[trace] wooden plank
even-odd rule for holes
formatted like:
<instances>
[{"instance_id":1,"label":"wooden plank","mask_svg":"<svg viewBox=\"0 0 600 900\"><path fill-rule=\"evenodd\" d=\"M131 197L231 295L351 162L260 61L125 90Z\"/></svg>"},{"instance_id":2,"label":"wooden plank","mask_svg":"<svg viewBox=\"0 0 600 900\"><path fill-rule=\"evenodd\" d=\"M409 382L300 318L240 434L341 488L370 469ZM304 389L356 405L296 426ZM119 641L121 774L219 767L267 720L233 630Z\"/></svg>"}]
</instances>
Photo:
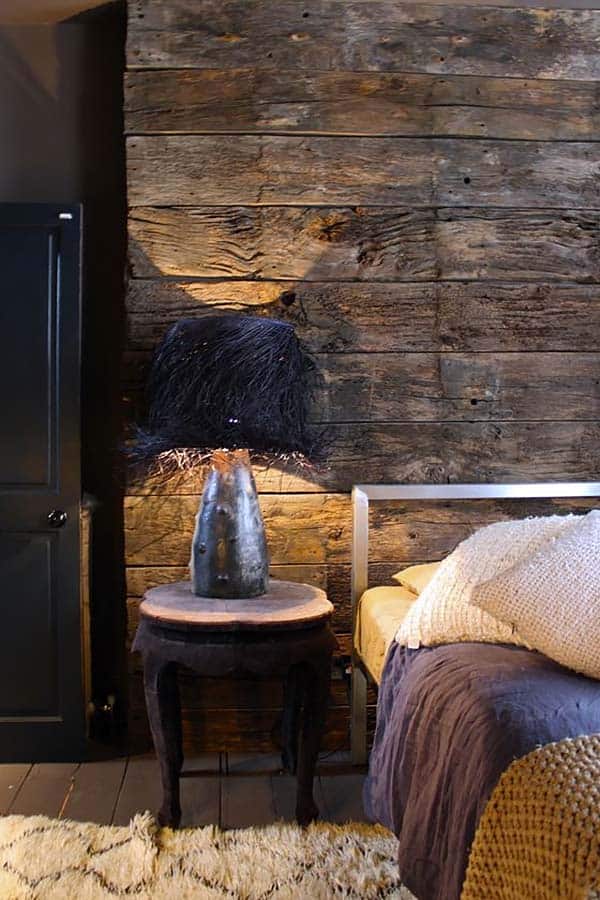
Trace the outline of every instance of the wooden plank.
<instances>
[{"instance_id":1,"label":"wooden plank","mask_svg":"<svg viewBox=\"0 0 600 900\"><path fill-rule=\"evenodd\" d=\"M352 821L360 822L366 820L362 799L362 792L365 774L352 774L320 775L319 777L325 805L325 816L329 822L342 823Z\"/></svg>"},{"instance_id":2,"label":"wooden plank","mask_svg":"<svg viewBox=\"0 0 600 900\"><path fill-rule=\"evenodd\" d=\"M276 816L271 785L271 779L269 775L260 776L238 776L222 778L222 803L221 826L226 829L268 825L276 821Z\"/></svg>"},{"instance_id":3,"label":"wooden plank","mask_svg":"<svg viewBox=\"0 0 600 900\"><path fill-rule=\"evenodd\" d=\"M588 510L598 504L593 500L569 500L543 501L532 500L436 502L413 501L404 503L377 504L372 512L370 542L370 559L374 562L396 561L409 563L420 559L440 559L477 528L490 522L525 516ZM306 495L261 496L273 560L281 553L297 564L309 563L311 557L320 563L350 563L350 498L346 495L332 494ZM187 496L125 497L126 556L128 564L158 566L187 564L197 498ZM578 446L577 452L582 454L581 471L568 477L556 475L555 480L585 480L583 472L597 471L598 426L592 426L586 443L579 423L572 423L565 427L564 441ZM522 454L527 457L532 480L552 480L544 471L547 457L553 460L560 445L549 429L545 434L537 432L538 452L526 433L522 435ZM488 450L481 445L476 453L481 465L487 464ZM488 452L502 455L501 441L499 436ZM511 481L526 480L515 476L519 469L513 464ZM397 442L392 434L392 445L400 453ZM492 440L498 425L491 426ZM400 478L389 478L391 482L402 482ZM374 482L385 481L375 477Z\"/></svg>"},{"instance_id":4,"label":"wooden plank","mask_svg":"<svg viewBox=\"0 0 600 900\"><path fill-rule=\"evenodd\" d=\"M20 789L31 769L31 764L2 764L0 767L0 815L7 815L18 794Z\"/></svg>"},{"instance_id":5,"label":"wooden plank","mask_svg":"<svg viewBox=\"0 0 600 900\"><path fill-rule=\"evenodd\" d=\"M581 282L600 280L600 259L596 250L600 215L597 211L579 212L527 210L374 208L220 208L192 207L175 209L139 208L129 212L130 260L134 276L155 277L159 274L173 276L261 278L312 281L350 280L407 282L440 280L546 282L561 280Z\"/></svg>"},{"instance_id":6,"label":"wooden plank","mask_svg":"<svg viewBox=\"0 0 600 900\"><path fill-rule=\"evenodd\" d=\"M597 45L600 38L600 17L597 12L463 7L397 2L393 0L349 0L342 5L334 0L312 0L308 5L289 0L266 3L262 0L180 0L175 11L160 0L137 0L129 4L127 60L129 66L156 68L181 67L202 68L234 68L256 64L256 60L280 69L394 71L484 75L549 78L598 78L600 73Z\"/></svg>"},{"instance_id":7,"label":"wooden plank","mask_svg":"<svg viewBox=\"0 0 600 900\"><path fill-rule=\"evenodd\" d=\"M204 712L183 710L184 748L203 747L210 749L220 748L231 751L242 751L272 752L275 745L273 710L256 710L240 710L229 713L225 711L214 716L209 725L206 724ZM349 746L349 708L334 707L329 710L323 742L323 750L337 750ZM375 711L374 707L369 707L368 712L371 728L374 722Z\"/></svg>"},{"instance_id":8,"label":"wooden plank","mask_svg":"<svg viewBox=\"0 0 600 900\"><path fill-rule=\"evenodd\" d=\"M290 775L281 773L271 775L271 786L276 818L287 822L295 822L296 793L296 778ZM321 819L326 818L326 807L319 777L314 778L313 789L313 796L319 810Z\"/></svg>"},{"instance_id":9,"label":"wooden plank","mask_svg":"<svg viewBox=\"0 0 600 900\"><path fill-rule=\"evenodd\" d=\"M141 597L147 589L178 580L186 580L190 577L188 566L168 566L166 567L130 567L126 570L127 592L129 597ZM280 565L271 567L270 572L271 576L282 580L302 582L326 589L327 583L327 569L325 565L307 566Z\"/></svg>"},{"instance_id":10,"label":"wooden plank","mask_svg":"<svg viewBox=\"0 0 600 900\"><path fill-rule=\"evenodd\" d=\"M335 549L348 539L350 524L349 498L325 494L301 496L287 495L261 497L261 506L265 517L272 563L321 563L331 554L336 555ZM186 565L188 560L195 515L199 498L194 496L180 497L175 503L170 496L156 497L126 497L125 504L126 555L128 564Z\"/></svg>"},{"instance_id":11,"label":"wooden plank","mask_svg":"<svg viewBox=\"0 0 600 900\"><path fill-rule=\"evenodd\" d=\"M180 782L180 795L182 812L181 827L200 827L210 825L218 825L220 820L221 800L221 777L217 775L210 776L205 775L199 776L182 778Z\"/></svg>"},{"instance_id":12,"label":"wooden plank","mask_svg":"<svg viewBox=\"0 0 600 900\"><path fill-rule=\"evenodd\" d=\"M560 208L588 208L600 205L600 190L597 174L598 153L595 143L445 139L390 138L259 135L239 135L233 141L228 135L140 135L127 139L128 199L131 206L225 205L362 205L395 206L401 205Z\"/></svg>"},{"instance_id":13,"label":"wooden plank","mask_svg":"<svg viewBox=\"0 0 600 900\"><path fill-rule=\"evenodd\" d=\"M394 74L371 72L303 72L251 67L239 69L151 70L132 71L125 74L125 127L128 134L214 132L307 133L490 138L537 140L597 140L600 134L600 116L595 82L553 82L510 78L446 77L424 74Z\"/></svg>"},{"instance_id":14,"label":"wooden plank","mask_svg":"<svg viewBox=\"0 0 600 900\"><path fill-rule=\"evenodd\" d=\"M334 604L333 622L335 630L350 631L352 620L350 601L350 564L341 565L295 566L274 567L282 578L314 584L327 591L329 600ZM186 580L190 577L188 568L183 566L136 566L126 568L128 599L128 607L133 606L146 590L157 585L179 580ZM403 562L395 559L381 563L376 563L370 567L370 585L394 584L391 576L403 567ZM423 559L415 559L414 563L422 563Z\"/></svg>"},{"instance_id":15,"label":"wooden plank","mask_svg":"<svg viewBox=\"0 0 600 900\"><path fill-rule=\"evenodd\" d=\"M419 422L361 423L328 426L331 443L327 466L307 470L296 479L291 472L280 485L276 477L269 478L267 490L282 490L280 497L263 495L262 502L271 548L273 564L316 564L324 562L316 536L328 528L335 537L337 530L327 512L334 506L312 507L319 501L304 499L301 494L349 492L353 484L364 482L383 483L466 481L590 480L597 469L599 427L595 421L569 422ZM180 529L187 542L200 498L190 499L178 512L167 498L164 505L155 495L152 516L162 528ZM153 543L147 533L136 537L135 528L144 529L144 522L139 520L141 496L126 500L126 549L129 565L140 565L139 542ZM142 564L183 565L188 559L156 558L154 547L150 546ZM301 540L307 542L303 558L286 556L286 550L295 546L299 529L309 529ZM297 518L289 527L280 517L289 514ZM322 528L315 532L317 515L325 515ZM196 472L183 482L189 487ZM293 492L286 498L283 492Z\"/></svg>"},{"instance_id":16,"label":"wooden plank","mask_svg":"<svg viewBox=\"0 0 600 900\"><path fill-rule=\"evenodd\" d=\"M232 313L273 316L290 322L312 353L401 352L408 351L433 352L445 350L465 352L542 351L567 351L588 352L597 350L597 335L600 331L600 307L595 286L583 284L539 283L455 283L449 282L369 284L366 303L364 285L355 283L222 281L212 282L149 280L130 280L127 295L128 323L127 346L129 351L152 350L167 329L179 318Z\"/></svg>"},{"instance_id":17,"label":"wooden plank","mask_svg":"<svg viewBox=\"0 0 600 900\"><path fill-rule=\"evenodd\" d=\"M182 705L187 709L206 710L207 715L214 716L216 711L224 709L253 709L259 707L266 709L281 710L283 702L283 684L281 679L266 680L212 679L204 682L193 675L180 671L179 682ZM145 705L144 697L141 661L136 653L130 657L130 672L128 698L132 706L141 707ZM331 707L347 707L349 702L348 687L345 681L336 678L331 680L330 703ZM228 771L247 773L250 762L244 757L240 759L230 753ZM130 601L128 605L131 616L129 627L130 634L137 620L135 603ZM273 767L265 769L268 759L252 757L252 764L256 763L261 771L272 771ZM186 765L186 769L207 771L206 766L191 759ZM372 696L368 702L376 702L376 698ZM274 768L281 768L280 761ZM211 754L214 758L218 759L218 754ZM212 772L219 770L213 765Z\"/></svg>"},{"instance_id":18,"label":"wooden plank","mask_svg":"<svg viewBox=\"0 0 600 900\"><path fill-rule=\"evenodd\" d=\"M11 814L28 816L41 815L52 817L58 816L72 787L78 767L78 763L43 763L33 765L18 793L10 809Z\"/></svg>"},{"instance_id":19,"label":"wooden plank","mask_svg":"<svg viewBox=\"0 0 600 900\"><path fill-rule=\"evenodd\" d=\"M282 768L281 755L276 753L264 754L241 752L226 753L226 776L258 774L264 775L276 772L280 772Z\"/></svg>"},{"instance_id":20,"label":"wooden plank","mask_svg":"<svg viewBox=\"0 0 600 900\"><path fill-rule=\"evenodd\" d=\"M600 353L552 353L430 354L400 353L324 354L316 358L321 383L315 393L311 415L313 421L324 423L379 422L405 420L417 422L517 420L578 421L600 418ZM152 355L146 352L126 355L124 380L130 385L142 391Z\"/></svg>"},{"instance_id":21,"label":"wooden plank","mask_svg":"<svg viewBox=\"0 0 600 900\"><path fill-rule=\"evenodd\" d=\"M133 757L129 759L114 813L113 824L118 825L128 825L131 819L138 813L149 811L154 814L159 809L162 796L158 763L155 757L144 756L146 757Z\"/></svg>"},{"instance_id":22,"label":"wooden plank","mask_svg":"<svg viewBox=\"0 0 600 900\"><path fill-rule=\"evenodd\" d=\"M221 773L221 753L198 753L185 758L182 770L182 777L191 777L211 775L217 775Z\"/></svg>"},{"instance_id":23,"label":"wooden plank","mask_svg":"<svg viewBox=\"0 0 600 900\"><path fill-rule=\"evenodd\" d=\"M75 774L73 787L68 796L62 817L77 821L109 825L112 821L127 763L126 758L85 763L81 765Z\"/></svg>"}]
</instances>

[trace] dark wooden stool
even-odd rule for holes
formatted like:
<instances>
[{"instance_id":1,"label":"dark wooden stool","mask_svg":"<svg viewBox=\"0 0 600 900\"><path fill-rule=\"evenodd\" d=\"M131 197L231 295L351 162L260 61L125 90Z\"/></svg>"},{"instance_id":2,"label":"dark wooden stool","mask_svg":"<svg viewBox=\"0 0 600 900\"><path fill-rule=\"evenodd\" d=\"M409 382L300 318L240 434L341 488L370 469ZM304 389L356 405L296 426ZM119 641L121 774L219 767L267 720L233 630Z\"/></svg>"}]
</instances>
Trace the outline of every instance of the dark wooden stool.
<instances>
[{"instance_id":1,"label":"dark wooden stool","mask_svg":"<svg viewBox=\"0 0 600 900\"><path fill-rule=\"evenodd\" d=\"M198 597L192 594L190 582L179 582L147 591L140 608L141 619L132 648L143 655L146 704L155 748L159 760L163 792L162 806L158 814L159 824L177 827L181 817L179 781L183 761L181 715L177 675L177 666L182 665L205 677L228 677L240 679L280 676L284 679L284 710L282 726L283 766L297 776L296 818L301 825L307 824L319 815L313 796L313 778L328 705L332 655L336 642L329 624L333 607L322 590L307 585L271 579L269 593L254 599L230 600Z\"/></svg>"}]
</instances>

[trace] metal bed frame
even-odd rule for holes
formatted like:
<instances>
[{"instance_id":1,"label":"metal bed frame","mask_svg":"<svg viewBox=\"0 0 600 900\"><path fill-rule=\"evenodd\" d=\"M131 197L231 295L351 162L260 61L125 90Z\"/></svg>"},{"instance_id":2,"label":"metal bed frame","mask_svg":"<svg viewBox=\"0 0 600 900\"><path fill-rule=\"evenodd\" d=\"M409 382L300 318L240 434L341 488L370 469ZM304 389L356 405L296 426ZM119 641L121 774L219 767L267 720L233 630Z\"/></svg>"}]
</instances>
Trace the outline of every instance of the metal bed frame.
<instances>
[{"instance_id":1,"label":"metal bed frame","mask_svg":"<svg viewBox=\"0 0 600 900\"><path fill-rule=\"evenodd\" d=\"M353 635L351 691L352 695L351 724L351 741L352 763L358 765L367 763L367 751L366 706L368 676L366 667L354 642L358 604L361 596L368 587L369 502L400 500L501 499L555 499L600 497L600 482L547 482L534 484L529 483L511 484L406 484L354 485L352 492L352 513L353 517L351 591L352 599L352 623Z\"/></svg>"}]
</instances>

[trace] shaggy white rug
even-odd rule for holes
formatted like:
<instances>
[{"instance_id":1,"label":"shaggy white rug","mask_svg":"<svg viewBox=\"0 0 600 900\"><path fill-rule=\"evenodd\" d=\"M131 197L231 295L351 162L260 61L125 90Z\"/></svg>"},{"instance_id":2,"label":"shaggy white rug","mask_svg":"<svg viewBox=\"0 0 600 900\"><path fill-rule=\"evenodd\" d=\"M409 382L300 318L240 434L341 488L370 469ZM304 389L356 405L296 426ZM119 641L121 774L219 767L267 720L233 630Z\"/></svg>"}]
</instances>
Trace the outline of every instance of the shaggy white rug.
<instances>
[{"instance_id":1,"label":"shaggy white rug","mask_svg":"<svg viewBox=\"0 0 600 900\"><path fill-rule=\"evenodd\" d=\"M334 898L414 900L411 893L400 884L395 860L396 840L386 829L351 823L342 827L319 822L304 830L295 825L279 824L261 828L226 831L213 827L177 830L159 829L150 813L136 816L127 827L102 826L38 817L9 816L0 819L0 899L7 900L93 900L97 898L134 896L140 900L223 900L328 900Z\"/></svg>"}]
</instances>

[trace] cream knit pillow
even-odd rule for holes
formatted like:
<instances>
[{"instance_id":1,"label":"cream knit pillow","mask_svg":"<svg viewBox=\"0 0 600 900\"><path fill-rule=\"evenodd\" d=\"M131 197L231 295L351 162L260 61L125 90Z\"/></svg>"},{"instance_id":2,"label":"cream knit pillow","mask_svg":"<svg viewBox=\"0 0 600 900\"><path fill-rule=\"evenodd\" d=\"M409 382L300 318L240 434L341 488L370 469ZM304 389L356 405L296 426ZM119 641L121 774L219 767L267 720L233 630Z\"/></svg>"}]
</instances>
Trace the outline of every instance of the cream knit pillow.
<instances>
[{"instance_id":1,"label":"cream knit pillow","mask_svg":"<svg viewBox=\"0 0 600 900\"><path fill-rule=\"evenodd\" d=\"M396 634L396 641L410 648L463 641L524 643L512 626L498 620L480 608L470 604L471 592L476 585L488 580L539 550L542 545L579 521L577 516L551 516L495 523L479 530L461 543L442 563L429 583L414 603Z\"/></svg>"},{"instance_id":2,"label":"cream knit pillow","mask_svg":"<svg viewBox=\"0 0 600 900\"><path fill-rule=\"evenodd\" d=\"M576 525L541 547L538 552L475 588L472 594L472 603L516 629L531 646L565 666L600 680L600 510L595 510L577 520Z\"/></svg>"}]
</instances>

